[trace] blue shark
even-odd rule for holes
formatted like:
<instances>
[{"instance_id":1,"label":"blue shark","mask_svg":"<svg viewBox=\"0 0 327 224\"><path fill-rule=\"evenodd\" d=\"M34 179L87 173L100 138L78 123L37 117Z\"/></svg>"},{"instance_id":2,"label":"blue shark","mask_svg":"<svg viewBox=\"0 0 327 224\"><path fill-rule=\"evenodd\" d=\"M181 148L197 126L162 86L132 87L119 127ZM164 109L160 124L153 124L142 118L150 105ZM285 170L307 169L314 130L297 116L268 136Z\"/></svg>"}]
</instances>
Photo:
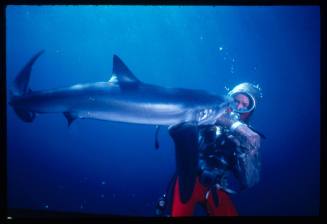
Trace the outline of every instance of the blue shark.
<instances>
[{"instance_id":1,"label":"blue shark","mask_svg":"<svg viewBox=\"0 0 327 224\"><path fill-rule=\"evenodd\" d=\"M91 83L79 84L68 87L37 91L32 91L29 87L29 82L33 65L44 52L44 49L34 55L27 63L18 74L14 80L10 95L9 103L12 107L19 118L25 122L31 122L35 119L37 115L45 113L62 113L66 118L69 125L77 119L96 119L110 121L123 122L139 124L171 126L183 122L195 122L201 124L214 124L221 113L226 101L224 97L202 90L198 90L181 88L170 88L144 83L138 79L117 55L113 55L113 65L112 74L109 81Z\"/></svg>"}]
</instances>

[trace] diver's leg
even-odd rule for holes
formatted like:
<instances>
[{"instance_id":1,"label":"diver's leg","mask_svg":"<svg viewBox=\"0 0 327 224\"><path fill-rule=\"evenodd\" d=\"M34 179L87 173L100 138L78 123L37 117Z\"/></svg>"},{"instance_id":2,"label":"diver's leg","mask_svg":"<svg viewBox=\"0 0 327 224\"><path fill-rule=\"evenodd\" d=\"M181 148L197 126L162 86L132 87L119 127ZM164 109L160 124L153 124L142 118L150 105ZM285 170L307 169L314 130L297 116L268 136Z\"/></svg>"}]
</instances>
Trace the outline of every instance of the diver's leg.
<instances>
[{"instance_id":1,"label":"diver's leg","mask_svg":"<svg viewBox=\"0 0 327 224\"><path fill-rule=\"evenodd\" d=\"M197 202L196 198L197 194L196 186L195 185L194 190L190 199L185 203L184 204L181 200L180 191L178 190L180 190L178 178L177 178L175 183L173 195L172 208L171 216L173 217L180 216L191 216L193 215L193 211Z\"/></svg>"},{"instance_id":2,"label":"diver's leg","mask_svg":"<svg viewBox=\"0 0 327 224\"><path fill-rule=\"evenodd\" d=\"M216 190L216 191L218 195L219 202L217 207L215 206L213 196L211 191L210 194L208 198L207 203L208 212L210 216L238 216L238 213L231 199L226 192L225 192L221 190Z\"/></svg>"}]
</instances>

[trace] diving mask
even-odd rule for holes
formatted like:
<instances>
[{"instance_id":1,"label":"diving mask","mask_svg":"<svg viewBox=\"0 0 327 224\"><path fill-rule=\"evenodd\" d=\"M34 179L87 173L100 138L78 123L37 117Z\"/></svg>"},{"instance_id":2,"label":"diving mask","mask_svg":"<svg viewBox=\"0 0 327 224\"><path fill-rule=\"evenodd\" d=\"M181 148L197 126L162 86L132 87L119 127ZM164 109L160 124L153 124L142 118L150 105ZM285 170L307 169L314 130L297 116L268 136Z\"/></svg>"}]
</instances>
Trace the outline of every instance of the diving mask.
<instances>
[{"instance_id":1,"label":"diving mask","mask_svg":"<svg viewBox=\"0 0 327 224\"><path fill-rule=\"evenodd\" d=\"M236 93L230 96L233 98L233 99L230 105L231 109L232 107L233 112L241 114L244 113L248 113L254 110L255 106L256 106L254 98L250 95L246 93ZM248 99L248 105L240 108L238 108L239 103L242 103L235 97L240 94L241 94L247 97Z\"/></svg>"},{"instance_id":2,"label":"diving mask","mask_svg":"<svg viewBox=\"0 0 327 224\"><path fill-rule=\"evenodd\" d=\"M228 96L232 98L232 101L230 105L234 112L242 114L243 113L248 113L254 110L258 101L262 98L262 93L261 89L258 85L254 85L250 83L244 83L240 84L236 86L230 91L228 92ZM245 95L249 100L249 104L245 107L237 109L237 107L238 103L236 97L240 94Z\"/></svg>"}]
</instances>

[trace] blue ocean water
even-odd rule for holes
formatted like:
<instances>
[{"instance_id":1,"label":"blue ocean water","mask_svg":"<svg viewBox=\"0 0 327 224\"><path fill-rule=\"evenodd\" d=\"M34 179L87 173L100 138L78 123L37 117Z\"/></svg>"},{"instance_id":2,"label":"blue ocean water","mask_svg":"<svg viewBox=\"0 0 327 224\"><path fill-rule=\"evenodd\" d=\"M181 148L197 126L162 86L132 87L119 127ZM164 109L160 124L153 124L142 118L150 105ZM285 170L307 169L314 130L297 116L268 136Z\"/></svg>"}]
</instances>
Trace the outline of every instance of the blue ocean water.
<instances>
[{"instance_id":1,"label":"blue ocean water","mask_svg":"<svg viewBox=\"0 0 327 224\"><path fill-rule=\"evenodd\" d=\"M8 6L6 10L7 66L7 89L9 89L14 78L31 56L41 49L45 51L33 68L30 84L32 91L69 86L74 84L110 80L113 54L118 54L141 81L162 86L203 89L223 95L227 93L226 89L245 81L259 84L263 90L264 96L252 118L252 125L265 134L268 138L262 142L262 174L261 183L232 197L240 215L318 215L320 202L320 8L312 6L140 6ZM153 216L157 199L164 191L175 169L175 157L173 145L165 127L159 133L160 150L154 148L155 127L151 126L82 119L75 121L68 129L66 118L61 114L44 114L37 116L33 123L24 123L14 114L12 108L7 106L8 208L26 208L47 210L124 215Z\"/></svg>"}]
</instances>

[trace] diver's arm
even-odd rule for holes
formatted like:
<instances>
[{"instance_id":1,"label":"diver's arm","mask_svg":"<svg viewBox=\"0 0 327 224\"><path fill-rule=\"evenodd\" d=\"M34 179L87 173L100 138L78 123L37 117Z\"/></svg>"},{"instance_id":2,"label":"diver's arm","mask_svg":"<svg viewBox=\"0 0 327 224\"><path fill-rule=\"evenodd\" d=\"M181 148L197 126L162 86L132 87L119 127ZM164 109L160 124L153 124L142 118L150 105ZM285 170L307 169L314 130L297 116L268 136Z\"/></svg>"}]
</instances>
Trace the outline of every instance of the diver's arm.
<instances>
[{"instance_id":1,"label":"diver's arm","mask_svg":"<svg viewBox=\"0 0 327 224\"><path fill-rule=\"evenodd\" d=\"M241 142L241 145L249 149L250 150L256 150L260 148L260 136L256 133L251 130L247 125L243 124L241 125L240 125L235 129L232 131L236 134L235 135L239 137ZM251 147L248 147L249 146Z\"/></svg>"},{"instance_id":2,"label":"diver's arm","mask_svg":"<svg viewBox=\"0 0 327 224\"><path fill-rule=\"evenodd\" d=\"M259 150L252 150L248 151L246 150L244 151L241 147L236 147L235 160L235 162L233 168L233 172L240 182L241 186L241 189L244 189L252 187L260 181L261 165L260 155Z\"/></svg>"},{"instance_id":3,"label":"diver's arm","mask_svg":"<svg viewBox=\"0 0 327 224\"><path fill-rule=\"evenodd\" d=\"M260 152L259 148L255 149L249 149L241 146L239 139L232 135L230 135L227 137L235 143L234 159L234 163L233 168L232 170L235 176L239 181L241 189L242 190L249 188L253 186L260 181L261 165Z\"/></svg>"}]
</instances>

